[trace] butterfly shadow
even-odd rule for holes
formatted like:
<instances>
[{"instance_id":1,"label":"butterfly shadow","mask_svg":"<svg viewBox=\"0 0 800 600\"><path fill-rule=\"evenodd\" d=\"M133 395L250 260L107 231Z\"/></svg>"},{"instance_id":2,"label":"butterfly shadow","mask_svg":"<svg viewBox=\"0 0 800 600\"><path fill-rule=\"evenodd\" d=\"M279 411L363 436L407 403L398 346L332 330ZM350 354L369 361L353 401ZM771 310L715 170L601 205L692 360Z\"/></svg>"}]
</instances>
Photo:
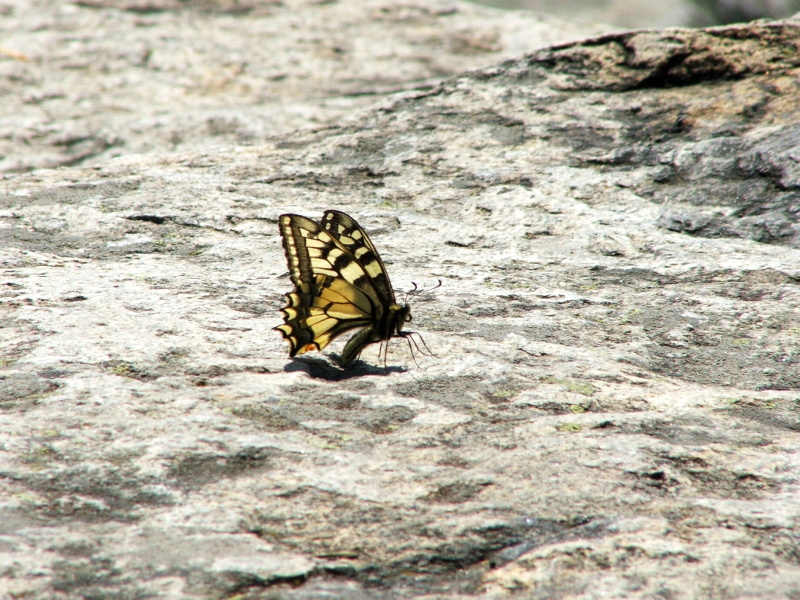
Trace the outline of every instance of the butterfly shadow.
<instances>
[{"instance_id":1,"label":"butterfly shadow","mask_svg":"<svg viewBox=\"0 0 800 600\"><path fill-rule=\"evenodd\" d=\"M376 366L361 360L356 360L348 368L343 368L323 358L311 357L294 357L283 369L287 372L295 372L300 371L307 372L312 378L330 381L340 381L363 376L388 375L392 373L401 373L409 371L406 367L392 366Z\"/></svg>"}]
</instances>

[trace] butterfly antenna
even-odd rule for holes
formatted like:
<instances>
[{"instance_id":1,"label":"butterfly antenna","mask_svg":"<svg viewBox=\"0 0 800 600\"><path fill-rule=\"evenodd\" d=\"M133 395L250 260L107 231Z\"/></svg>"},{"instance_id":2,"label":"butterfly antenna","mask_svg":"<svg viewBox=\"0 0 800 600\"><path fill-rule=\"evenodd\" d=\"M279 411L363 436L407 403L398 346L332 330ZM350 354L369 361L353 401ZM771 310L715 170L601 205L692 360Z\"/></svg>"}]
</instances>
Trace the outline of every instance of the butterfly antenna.
<instances>
[{"instance_id":1,"label":"butterfly antenna","mask_svg":"<svg viewBox=\"0 0 800 600\"><path fill-rule=\"evenodd\" d=\"M412 282L413 286L412 290L406 291L404 299L403 303L407 305L409 297L415 294L418 288L417 284L414 282Z\"/></svg>"},{"instance_id":2,"label":"butterfly antenna","mask_svg":"<svg viewBox=\"0 0 800 600\"><path fill-rule=\"evenodd\" d=\"M407 294L411 295L417 295L421 293L428 292L432 291L442 286L442 280L438 278L438 283L430 288L417 288L416 284L414 284L414 288Z\"/></svg>"}]
</instances>

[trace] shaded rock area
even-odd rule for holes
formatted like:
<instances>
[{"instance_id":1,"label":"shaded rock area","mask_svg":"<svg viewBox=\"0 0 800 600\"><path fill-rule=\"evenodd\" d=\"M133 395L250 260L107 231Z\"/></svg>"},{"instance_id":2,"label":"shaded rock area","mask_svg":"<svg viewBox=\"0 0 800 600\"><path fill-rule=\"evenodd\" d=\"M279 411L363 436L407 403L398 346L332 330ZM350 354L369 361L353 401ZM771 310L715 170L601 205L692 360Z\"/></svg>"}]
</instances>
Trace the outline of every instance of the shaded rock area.
<instances>
[{"instance_id":1,"label":"shaded rock area","mask_svg":"<svg viewBox=\"0 0 800 600\"><path fill-rule=\"evenodd\" d=\"M318 112L298 66L298 105L319 116L320 127L292 131L288 112L272 123L274 103L249 97L229 110L248 124L245 137L192 135L194 125L224 106L202 107L207 95L158 98L152 89L122 110L75 102L74 123L117 134L120 145L71 160L53 140L8 142L4 174L0 210L0 595L16 598L592 598L800 598L800 239L798 235L798 92L800 25L792 20L716 29L617 33L540 50L478 68L420 87L434 73L403 75L399 58L389 87L413 90L397 94L325 108L340 80L322 78ZM338 341L327 352L290 359L276 326L289 280L276 226L284 211L318 217L329 207L349 212L371 233L398 291L443 285L412 297L413 324L437 356L412 355L402 340L393 340L384 366L376 344L348 371L335 366ZM86 2L71 7L77 22L153 19L135 30L155 48L173 41L172 19L206 23L197 36L206 40L265 9L279 16L295 10L332 31L358 31L357 22L332 19L339 4L191 3ZM409 40L425 25L459 14L474 32L493 19L504 40L503 15L460 4L381 4L380 12L410 14ZM156 114L186 138L171 147L151 128ZM70 117L41 115L3 124L24 136L23 122L51 123L56 130ZM41 3L43 21L60 23L67 5ZM28 70L31 65L7 52L2 68ZM82 45L73 58L102 64L105 53L84 55ZM385 69L363 64L362 84ZM116 75L152 80L130 66ZM88 25L74 39L96 39Z\"/></svg>"}]
</instances>

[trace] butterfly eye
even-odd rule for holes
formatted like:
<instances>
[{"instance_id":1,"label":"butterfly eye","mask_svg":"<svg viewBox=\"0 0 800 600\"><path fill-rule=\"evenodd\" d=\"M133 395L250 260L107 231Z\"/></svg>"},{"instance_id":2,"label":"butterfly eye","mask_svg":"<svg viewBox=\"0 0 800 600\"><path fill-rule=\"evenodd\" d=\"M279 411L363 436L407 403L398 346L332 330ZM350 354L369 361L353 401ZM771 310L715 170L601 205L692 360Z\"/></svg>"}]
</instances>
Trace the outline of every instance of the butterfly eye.
<instances>
[{"instance_id":1,"label":"butterfly eye","mask_svg":"<svg viewBox=\"0 0 800 600\"><path fill-rule=\"evenodd\" d=\"M409 312L405 317L404 321L407 322L411 322L412 320L412 316Z\"/></svg>"}]
</instances>

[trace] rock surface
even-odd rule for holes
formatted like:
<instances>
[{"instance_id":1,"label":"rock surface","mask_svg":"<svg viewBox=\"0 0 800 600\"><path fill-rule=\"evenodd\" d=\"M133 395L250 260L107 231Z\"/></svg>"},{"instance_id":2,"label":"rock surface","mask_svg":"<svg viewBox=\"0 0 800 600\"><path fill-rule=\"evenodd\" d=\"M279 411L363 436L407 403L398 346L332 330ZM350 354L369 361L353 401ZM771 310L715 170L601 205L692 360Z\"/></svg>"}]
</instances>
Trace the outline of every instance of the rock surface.
<instances>
[{"instance_id":1,"label":"rock surface","mask_svg":"<svg viewBox=\"0 0 800 600\"><path fill-rule=\"evenodd\" d=\"M480 4L502 8L522 9L569 19L574 22L597 23L607 23L627 28L702 27L745 22L763 18L776 19L786 18L800 10L800 0L674 0L662 3L655 3L649 0L562 0L555 2L548 0L475 0Z\"/></svg>"},{"instance_id":2,"label":"rock surface","mask_svg":"<svg viewBox=\"0 0 800 600\"><path fill-rule=\"evenodd\" d=\"M252 144L297 128L331 123L398 91L431 89L442 78L540 47L609 31L609 27L576 26L528 13L493 11L465 3L360 1L355 3L308 0L80 0L71 4L57 0L20 0L0 3L0 77L3 100L0 109L0 172L15 172L45 167L83 165L112 157L161 149L198 151L226 144Z\"/></svg>"},{"instance_id":3,"label":"rock surface","mask_svg":"<svg viewBox=\"0 0 800 600\"><path fill-rule=\"evenodd\" d=\"M108 149L73 158L80 165L5 175L0 206L0 441L0 596L32 598L577 598L604 597L724 598L800 596L800 262L797 100L800 63L797 21L698 31L682 30L621 33L545 49L419 88L420 75L392 72L394 89L418 87L367 110L357 102L319 113L326 126L291 132L264 116L274 104L230 107L249 124L249 145L198 133L169 153L153 128L155 105L198 124L201 99L140 97L118 116L110 103L96 114L76 101L74 122L85 126L91 116L125 140L115 158ZM349 211L373 236L398 290L444 284L411 299L414 323L437 356L413 356L400 340L391 343L385 368L374 346L352 370L340 371L326 353L290 360L275 327L289 282L275 222L283 211L318 217L327 207ZM219 19L232 28L248 18L220 10L245 4L216 2L217 11L121 12L87 0L79 8L105 23L133 17L157 20L134 30L157 44L174 42L160 20ZM5 166L67 165L66 151L32 139ZM386 2L380 10L441 22L444 14ZM448 3L479 31L488 11ZM42 18L53 28L62 9L46 3ZM310 113L316 113L301 73L295 81ZM291 11L291 7L253 2L253 10ZM305 5L308 16L337 4ZM256 122L276 135L260 141ZM3 68L30 68L11 56ZM116 74L129 83L137 66Z\"/></svg>"}]
</instances>

